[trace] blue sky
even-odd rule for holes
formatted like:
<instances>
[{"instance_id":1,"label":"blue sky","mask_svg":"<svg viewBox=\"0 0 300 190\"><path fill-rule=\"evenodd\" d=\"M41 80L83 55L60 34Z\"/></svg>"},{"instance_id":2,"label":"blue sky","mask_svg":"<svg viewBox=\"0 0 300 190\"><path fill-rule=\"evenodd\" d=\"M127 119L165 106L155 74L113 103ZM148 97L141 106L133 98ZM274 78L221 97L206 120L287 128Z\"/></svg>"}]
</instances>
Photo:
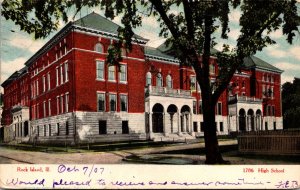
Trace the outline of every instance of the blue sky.
<instances>
[{"instance_id":1,"label":"blue sky","mask_svg":"<svg viewBox=\"0 0 300 190\"><path fill-rule=\"evenodd\" d=\"M7 21L1 16L1 48L0 46L1 54L1 83L7 79L13 72L22 68L25 62L47 42L56 32L52 34L44 40L34 40L33 35L28 34L21 31L18 26L15 26L13 22ZM255 56L285 71L282 75L282 83L288 81L292 81L294 77L300 77L300 34L297 33L292 46L286 42L286 36L281 35L283 34L279 30L271 34L271 36L277 43L277 44L264 48L262 52L258 52ZM157 36L159 25L154 17L145 17L143 21L143 27L135 30L136 33L150 40L149 44L147 45L155 47L161 44L165 40ZM239 10L234 10L229 14L231 31L228 40L219 41L234 45L236 44L236 40L239 34L239 26L238 24L240 16ZM86 8L76 15L75 20L88 14L94 11L102 15L103 15L99 8ZM120 25L120 17L116 17L113 21ZM222 43L220 43L215 47L219 50L222 46ZM60 21L60 29L66 24ZM298 0L298 10L300 13L300 0ZM72 20L73 15L71 10L70 13L70 20ZM179 10L174 10L172 11L176 12Z\"/></svg>"}]
</instances>

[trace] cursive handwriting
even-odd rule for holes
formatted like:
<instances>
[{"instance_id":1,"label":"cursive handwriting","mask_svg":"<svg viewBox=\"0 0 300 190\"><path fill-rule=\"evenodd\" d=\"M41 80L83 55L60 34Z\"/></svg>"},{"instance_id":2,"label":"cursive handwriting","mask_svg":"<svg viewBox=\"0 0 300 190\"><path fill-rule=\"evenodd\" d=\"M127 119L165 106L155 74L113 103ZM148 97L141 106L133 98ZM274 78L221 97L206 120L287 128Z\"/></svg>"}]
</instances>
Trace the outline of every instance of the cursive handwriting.
<instances>
[{"instance_id":1,"label":"cursive handwriting","mask_svg":"<svg viewBox=\"0 0 300 190\"><path fill-rule=\"evenodd\" d=\"M71 166L67 166L63 164L60 164L57 169L58 173L72 173L81 172L89 177L91 177L91 174L103 174L104 170L104 168L102 167L96 167L95 165L89 166L87 166L79 167L75 165Z\"/></svg>"},{"instance_id":2,"label":"cursive handwriting","mask_svg":"<svg viewBox=\"0 0 300 190\"><path fill-rule=\"evenodd\" d=\"M63 179L61 179L57 181L55 180L53 180L52 187L54 188L58 186L58 187L61 186L88 186L86 187L90 186L90 184L92 180L93 179L91 179L84 181L76 181L70 180L72 181L67 181Z\"/></svg>"},{"instance_id":3,"label":"cursive handwriting","mask_svg":"<svg viewBox=\"0 0 300 190\"><path fill-rule=\"evenodd\" d=\"M12 186L21 185L31 185L44 186L45 180L46 179L39 180L41 179L36 179L31 181L19 180L19 178L14 178L10 180L9 180L6 181L7 186L8 185L14 185Z\"/></svg>"}]
</instances>

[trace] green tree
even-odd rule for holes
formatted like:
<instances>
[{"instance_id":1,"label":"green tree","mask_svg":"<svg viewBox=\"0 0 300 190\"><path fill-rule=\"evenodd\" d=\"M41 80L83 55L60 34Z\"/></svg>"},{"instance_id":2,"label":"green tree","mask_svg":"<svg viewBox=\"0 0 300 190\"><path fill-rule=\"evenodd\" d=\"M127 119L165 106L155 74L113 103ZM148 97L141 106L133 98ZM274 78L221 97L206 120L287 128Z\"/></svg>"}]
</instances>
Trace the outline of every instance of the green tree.
<instances>
[{"instance_id":1,"label":"green tree","mask_svg":"<svg viewBox=\"0 0 300 190\"><path fill-rule=\"evenodd\" d=\"M284 127L285 129L296 128L300 128L298 121L300 117L300 80L299 78L295 78L293 82L294 83L287 82L283 84L282 89L282 103L283 119Z\"/></svg>"},{"instance_id":2,"label":"green tree","mask_svg":"<svg viewBox=\"0 0 300 190\"><path fill-rule=\"evenodd\" d=\"M238 0L170 0L166 1L158 0L76 0L72 1L66 0L4 0L2 4L3 8L2 15L7 19L11 19L23 30L29 33L34 33L36 38L41 38L47 36L53 31L57 29L60 17L67 22L68 20L67 12L71 7L75 7L78 12L83 7L94 7L98 6L105 12L105 16L111 19L118 15L122 15L122 24L125 26L119 30L119 43L115 44L115 50L110 51L108 57L109 61L117 64L120 59L120 51L118 50L123 43L130 52L131 48L131 41L133 34L133 29L142 26L143 17L148 16L154 16L160 24L160 35L166 38L168 43L176 50L176 55L180 62L180 66L185 65L192 66L196 73L196 78L200 86L202 92L204 125L204 131L206 155L206 163L210 164L223 163L224 161L219 151L218 142L216 134L215 113L215 106L217 101L222 93L227 87L235 71L240 69L244 58L261 50L268 45L276 43L270 38L269 33L280 28L287 37L287 41L291 44L295 34L298 30L296 20L298 20L296 0L246 0L242 1ZM215 84L210 82L209 69L209 59L212 54L210 49L218 43L218 38L226 39L229 31L228 18L231 9L234 9L239 7L241 11L240 28L240 35L237 40L237 43L234 49L229 50L229 44L223 44L223 50L215 55L218 59L219 73ZM218 27L221 27L221 35L217 37L213 35ZM177 8L178 12L171 11L174 7ZM201 64L198 62L202 58Z\"/></svg>"}]
</instances>

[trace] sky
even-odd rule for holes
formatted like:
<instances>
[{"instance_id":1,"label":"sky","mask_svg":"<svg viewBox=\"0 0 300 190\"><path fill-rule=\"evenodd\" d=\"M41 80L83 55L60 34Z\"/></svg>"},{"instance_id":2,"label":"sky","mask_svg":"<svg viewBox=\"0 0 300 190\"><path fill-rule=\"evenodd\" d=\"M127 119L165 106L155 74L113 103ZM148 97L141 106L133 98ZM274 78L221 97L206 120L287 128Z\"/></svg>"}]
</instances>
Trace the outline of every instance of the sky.
<instances>
[{"instance_id":1,"label":"sky","mask_svg":"<svg viewBox=\"0 0 300 190\"><path fill-rule=\"evenodd\" d=\"M1 79L0 83L4 82L12 73L24 67L24 63L48 41L54 36L57 31L52 33L50 36L42 40L34 40L33 35L20 31L19 27L15 25L12 21L7 21L1 16L0 40L1 44L0 48L1 68ZM288 44L280 30L279 30L271 34L272 39L276 41L277 44L264 48L262 52L258 52L256 56L284 71L282 74L282 84L288 81L292 82L295 76L300 78L300 33L297 33L293 43L293 45ZM159 23L157 23L155 18L151 17L145 17L143 20L143 26L140 28L135 30L135 33L150 40L147 45L156 47L165 41L164 39L158 36ZM232 45L236 45L236 40L239 34L239 26L240 10L232 10L229 16L230 21L229 25L231 28L228 39L221 41ZM77 14L74 20L76 20L92 12L93 11L102 15L103 15L99 8L84 8L81 12ZM114 23L121 24L121 16L114 18ZM60 21L59 31L66 23ZM223 44L219 43L215 48L220 50ZM300 12L300 0L298 0L298 12ZM74 15L71 10L70 19L71 22ZM179 11L175 9L174 12Z\"/></svg>"}]
</instances>

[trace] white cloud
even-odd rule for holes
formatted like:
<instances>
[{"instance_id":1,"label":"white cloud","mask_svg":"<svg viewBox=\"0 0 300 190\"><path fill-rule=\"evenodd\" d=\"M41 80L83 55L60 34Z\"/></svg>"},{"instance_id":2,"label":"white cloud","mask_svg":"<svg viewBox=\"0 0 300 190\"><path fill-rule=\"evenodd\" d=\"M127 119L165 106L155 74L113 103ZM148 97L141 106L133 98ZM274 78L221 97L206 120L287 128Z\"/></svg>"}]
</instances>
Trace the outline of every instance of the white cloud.
<instances>
[{"instance_id":1,"label":"white cloud","mask_svg":"<svg viewBox=\"0 0 300 190\"><path fill-rule=\"evenodd\" d=\"M296 46L291 48L290 47L289 52L292 56L292 57L297 59L300 60L300 46Z\"/></svg>"},{"instance_id":2,"label":"white cloud","mask_svg":"<svg viewBox=\"0 0 300 190\"><path fill-rule=\"evenodd\" d=\"M16 36L11 36L9 40L9 45L15 47L22 49L25 51L26 50L31 52L34 53L40 49L45 43L45 41L43 40L34 40L29 37L24 35L14 35Z\"/></svg>"},{"instance_id":3,"label":"white cloud","mask_svg":"<svg viewBox=\"0 0 300 190\"><path fill-rule=\"evenodd\" d=\"M287 56L287 53L284 51L277 49L269 50L268 48L267 53L267 54L273 57L280 58Z\"/></svg>"},{"instance_id":4,"label":"white cloud","mask_svg":"<svg viewBox=\"0 0 300 190\"><path fill-rule=\"evenodd\" d=\"M17 71L23 68L24 66L24 62L25 64L26 60L28 60L23 57L18 57L20 58L17 58L13 60L4 62L5 61L2 61L1 68L1 78L2 80L0 81L5 81L10 75L16 71Z\"/></svg>"},{"instance_id":5,"label":"white cloud","mask_svg":"<svg viewBox=\"0 0 300 190\"><path fill-rule=\"evenodd\" d=\"M281 84L284 84L286 82L293 82L294 78L295 77L291 75L287 75L283 74L281 77Z\"/></svg>"},{"instance_id":6,"label":"white cloud","mask_svg":"<svg viewBox=\"0 0 300 190\"><path fill-rule=\"evenodd\" d=\"M228 34L229 37L235 40L237 40L237 39L240 34L240 30L238 29L231 29L229 33Z\"/></svg>"},{"instance_id":7,"label":"white cloud","mask_svg":"<svg viewBox=\"0 0 300 190\"><path fill-rule=\"evenodd\" d=\"M270 33L270 37L273 38L277 39L282 38L283 34L282 35L282 30L279 29L274 32Z\"/></svg>"},{"instance_id":8,"label":"white cloud","mask_svg":"<svg viewBox=\"0 0 300 190\"><path fill-rule=\"evenodd\" d=\"M232 10L229 15L229 18L230 22L237 23L239 23L239 20L241 16L241 12L240 11L235 9L236 10Z\"/></svg>"},{"instance_id":9,"label":"white cloud","mask_svg":"<svg viewBox=\"0 0 300 190\"><path fill-rule=\"evenodd\" d=\"M288 70L297 71L298 69L300 74L300 64L294 64L287 62L278 62L274 64L274 66L280 68L282 70L286 70L284 71Z\"/></svg>"}]
</instances>

